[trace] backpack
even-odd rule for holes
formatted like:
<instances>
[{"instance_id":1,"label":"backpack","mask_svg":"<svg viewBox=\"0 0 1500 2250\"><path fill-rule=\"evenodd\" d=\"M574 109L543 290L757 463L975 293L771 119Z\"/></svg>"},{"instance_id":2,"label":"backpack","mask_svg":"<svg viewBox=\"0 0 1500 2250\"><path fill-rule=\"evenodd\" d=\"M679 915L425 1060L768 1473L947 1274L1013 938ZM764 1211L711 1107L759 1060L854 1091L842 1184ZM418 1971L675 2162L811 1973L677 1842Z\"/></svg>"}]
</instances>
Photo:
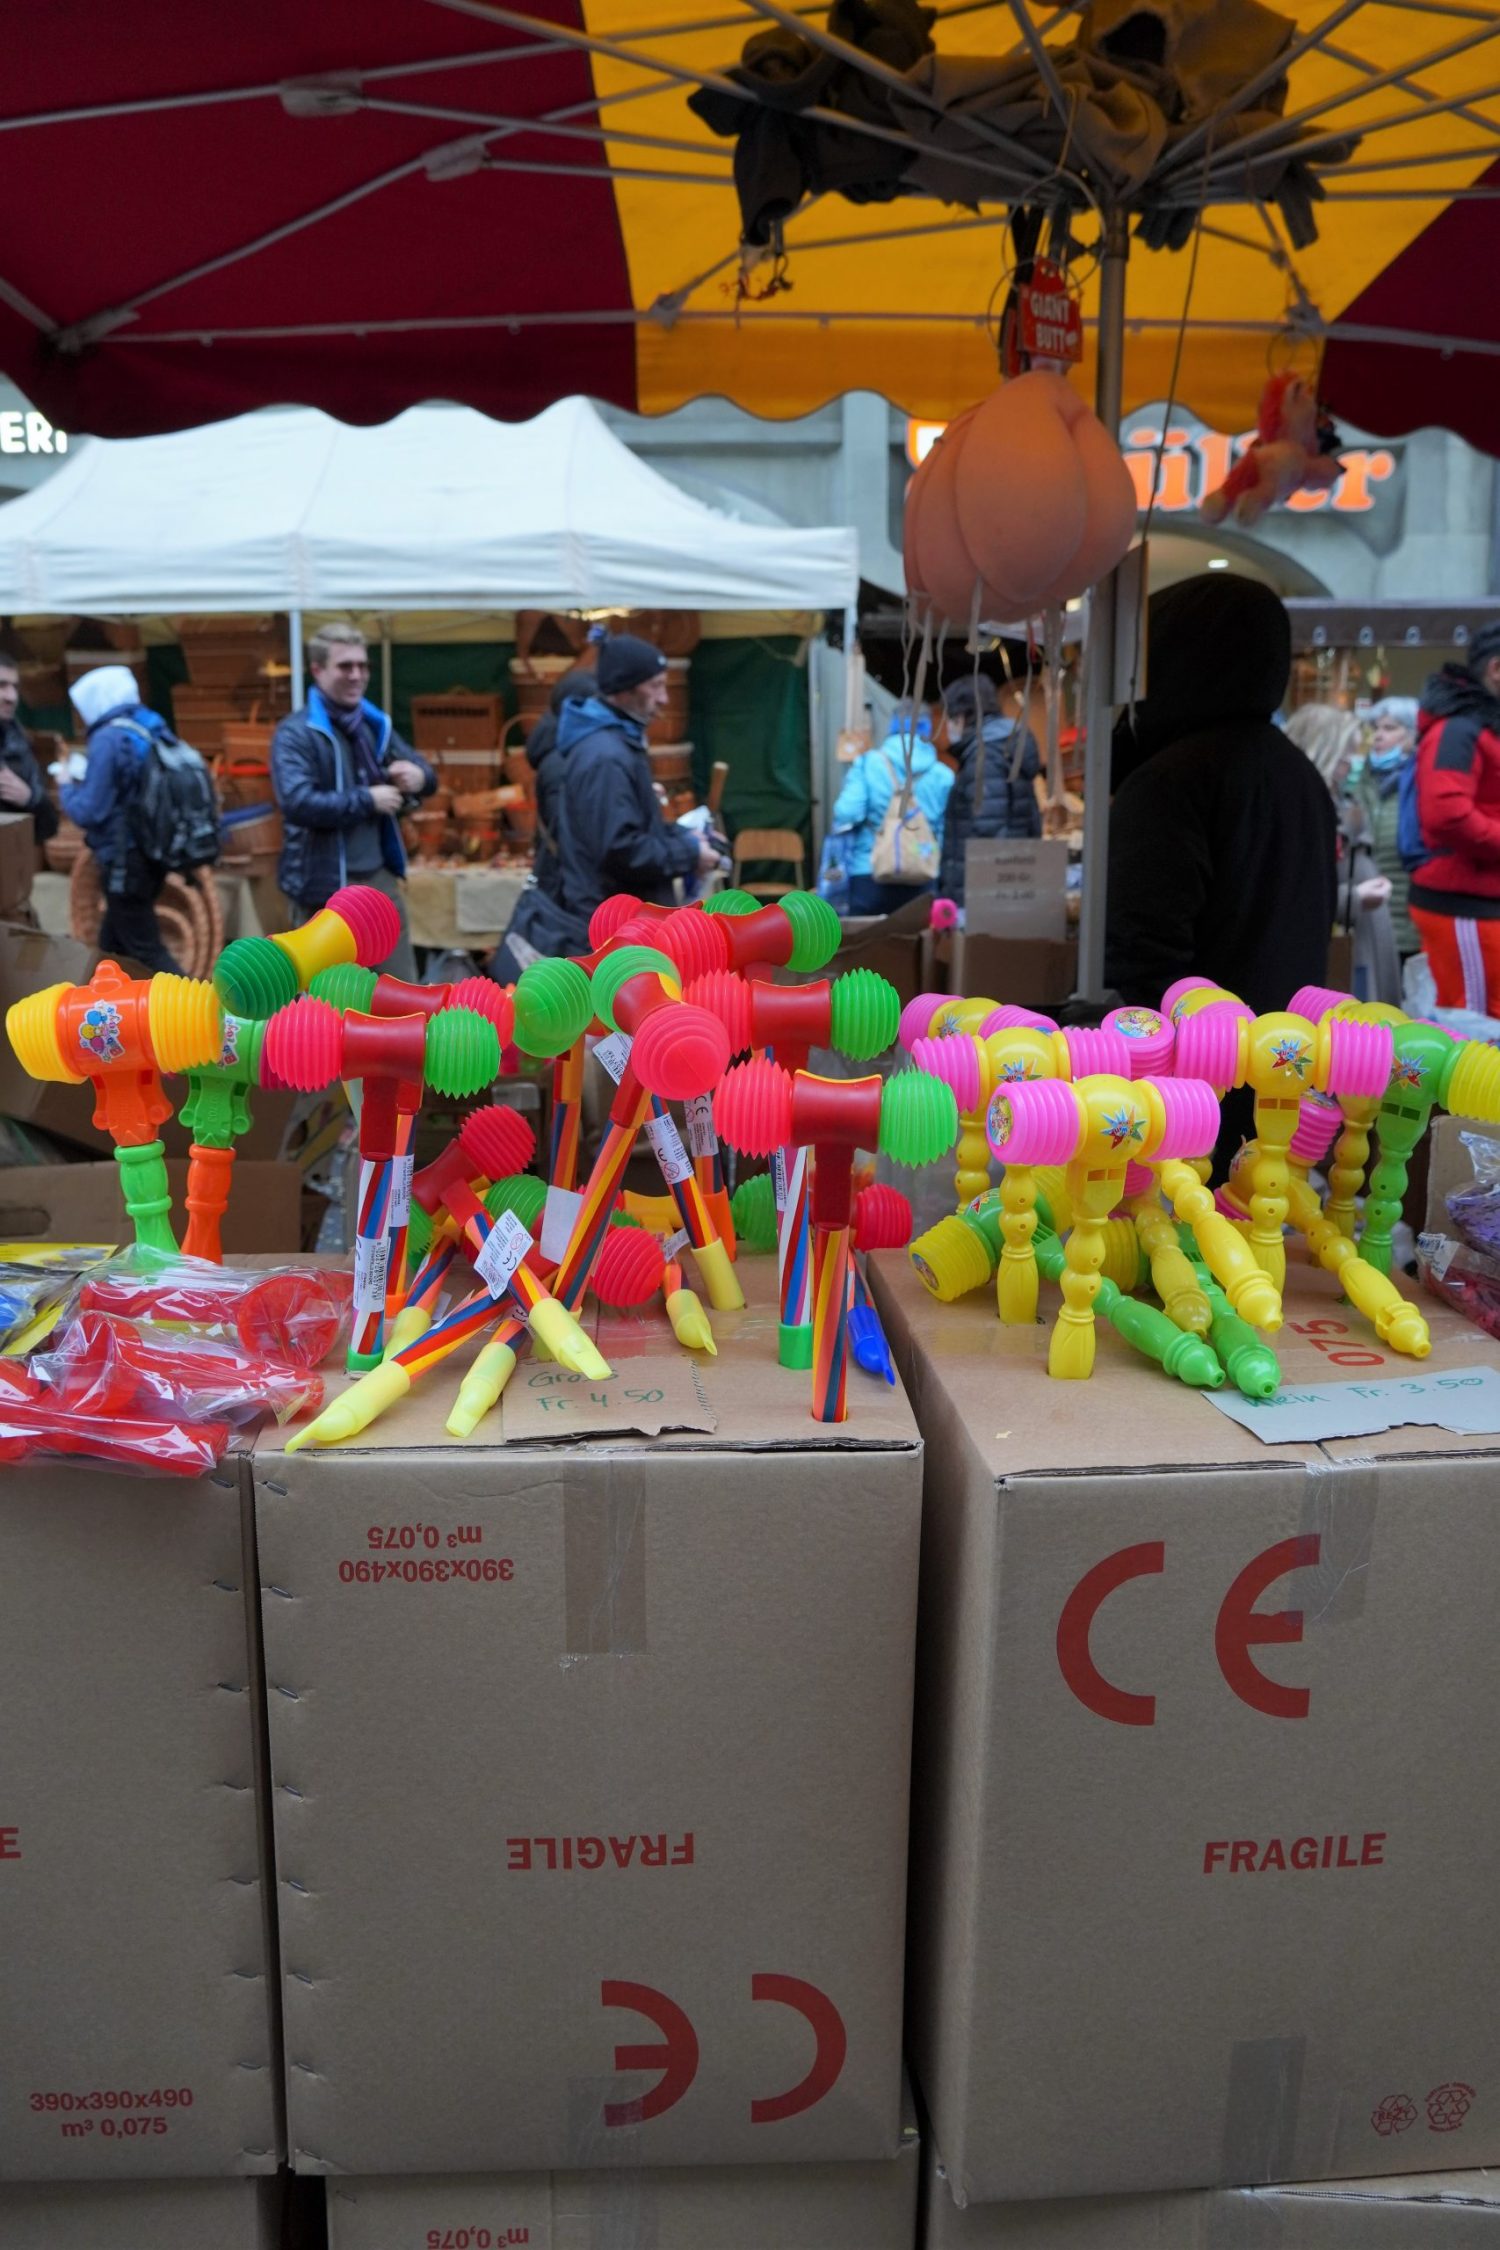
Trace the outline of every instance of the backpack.
<instances>
[{"instance_id":1,"label":"backpack","mask_svg":"<svg viewBox=\"0 0 1500 2250\"><path fill-rule=\"evenodd\" d=\"M1398 776L1398 808L1397 850L1403 865L1410 872L1414 871L1433 855L1424 840L1421 824L1418 789L1418 760L1414 755L1404 761Z\"/></svg>"},{"instance_id":2,"label":"backpack","mask_svg":"<svg viewBox=\"0 0 1500 2250\"><path fill-rule=\"evenodd\" d=\"M904 771L898 776L889 758L885 761L893 777L894 790L872 845L871 872L873 880L916 887L932 883L938 875L940 848L930 824L913 797L914 782Z\"/></svg>"},{"instance_id":3,"label":"backpack","mask_svg":"<svg viewBox=\"0 0 1500 2250\"><path fill-rule=\"evenodd\" d=\"M131 720L121 722L146 742L139 782L127 814L132 844L144 859L175 874L188 874L198 867L216 864L221 852L218 809L211 777L200 753L171 733L157 734Z\"/></svg>"}]
</instances>

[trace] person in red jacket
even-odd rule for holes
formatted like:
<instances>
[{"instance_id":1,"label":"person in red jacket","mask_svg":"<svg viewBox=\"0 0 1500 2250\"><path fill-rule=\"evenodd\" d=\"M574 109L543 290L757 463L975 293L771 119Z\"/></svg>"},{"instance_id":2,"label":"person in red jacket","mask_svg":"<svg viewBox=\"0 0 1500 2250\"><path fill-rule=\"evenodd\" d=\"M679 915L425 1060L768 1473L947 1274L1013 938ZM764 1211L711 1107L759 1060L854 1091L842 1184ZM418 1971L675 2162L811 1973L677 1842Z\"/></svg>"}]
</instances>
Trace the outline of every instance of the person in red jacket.
<instances>
[{"instance_id":1,"label":"person in red jacket","mask_svg":"<svg viewBox=\"0 0 1500 2250\"><path fill-rule=\"evenodd\" d=\"M1418 721L1418 807L1426 858L1413 870L1408 907L1432 969L1438 1005L1500 1015L1500 622L1485 624L1472 635L1463 664L1449 663L1430 679L1421 698Z\"/></svg>"}]
</instances>

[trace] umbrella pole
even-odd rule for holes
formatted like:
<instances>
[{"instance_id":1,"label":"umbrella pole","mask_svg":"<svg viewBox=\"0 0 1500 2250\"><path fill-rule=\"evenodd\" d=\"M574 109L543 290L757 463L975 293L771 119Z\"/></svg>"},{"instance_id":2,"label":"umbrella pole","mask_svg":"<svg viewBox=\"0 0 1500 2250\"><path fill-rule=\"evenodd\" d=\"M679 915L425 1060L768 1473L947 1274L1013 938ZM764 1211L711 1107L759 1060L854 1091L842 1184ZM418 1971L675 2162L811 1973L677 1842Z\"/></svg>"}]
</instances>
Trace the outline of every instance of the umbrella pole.
<instances>
[{"instance_id":1,"label":"umbrella pole","mask_svg":"<svg viewBox=\"0 0 1500 2250\"><path fill-rule=\"evenodd\" d=\"M289 658L291 677L291 705L294 710L302 709L305 701L304 682L303 621L301 610L293 609L289 614Z\"/></svg>"},{"instance_id":2,"label":"umbrella pole","mask_svg":"<svg viewBox=\"0 0 1500 2250\"><path fill-rule=\"evenodd\" d=\"M1083 882L1080 919L1078 989L1087 1000L1103 998L1108 869L1111 749L1114 716L1115 632L1118 572L1111 571L1091 592L1088 625ZM1128 221L1123 211L1109 211L1100 270L1100 291L1096 346L1096 412L1111 436L1118 438L1122 409L1126 270L1128 253Z\"/></svg>"}]
</instances>

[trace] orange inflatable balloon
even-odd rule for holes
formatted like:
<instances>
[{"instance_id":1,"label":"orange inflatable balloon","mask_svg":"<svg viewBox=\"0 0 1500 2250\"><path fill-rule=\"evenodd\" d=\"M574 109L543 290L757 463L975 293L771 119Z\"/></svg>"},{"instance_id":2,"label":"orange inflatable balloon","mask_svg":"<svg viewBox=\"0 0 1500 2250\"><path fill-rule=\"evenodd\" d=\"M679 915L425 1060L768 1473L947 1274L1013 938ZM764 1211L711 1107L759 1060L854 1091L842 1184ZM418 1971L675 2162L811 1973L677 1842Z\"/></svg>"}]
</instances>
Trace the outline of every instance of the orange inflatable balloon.
<instances>
[{"instance_id":1,"label":"orange inflatable balloon","mask_svg":"<svg viewBox=\"0 0 1500 2250\"><path fill-rule=\"evenodd\" d=\"M979 573L992 583L1016 591L1027 613L1041 606L1048 588L1064 574L1083 536L1088 509L1084 478L1071 432L1071 406L1080 404L1062 376L1034 370L998 387L980 406L965 434L962 477L956 487L957 530Z\"/></svg>"},{"instance_id":2,"label":"orange inflatable balloon","mask_svg":"<svg viewBox=\"0 0 1500 2250\"><path fill-rule=\"evenodd\" d=\"M923 464L927 476L918 501L915 543L920 586L931 602L937 622L945 619L953 629L967 633L974 611L978 589L978 616L991 620L1018 618L1026 613L1007 589L985 584L960 529L957 498L966 474L965 447L979 409L975 407L955 419Z\"/></svg>"}]
</instances>

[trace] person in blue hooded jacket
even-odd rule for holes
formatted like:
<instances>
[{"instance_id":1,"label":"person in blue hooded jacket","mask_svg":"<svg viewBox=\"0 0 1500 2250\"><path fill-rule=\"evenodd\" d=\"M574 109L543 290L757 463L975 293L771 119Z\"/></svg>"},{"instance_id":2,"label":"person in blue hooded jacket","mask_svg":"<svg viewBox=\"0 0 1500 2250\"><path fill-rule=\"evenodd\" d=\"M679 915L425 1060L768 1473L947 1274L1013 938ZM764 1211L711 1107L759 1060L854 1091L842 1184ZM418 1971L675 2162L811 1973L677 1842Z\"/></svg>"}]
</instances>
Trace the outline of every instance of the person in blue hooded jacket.
<instances>
[{"instance_id":1,"label":"person in blue hooded jacket","mask_svg":"<svg viewBox=\"0 0 1500 2250\"><path fill-rule=\"evenodd\" d=\"M891 913L931 887L878 880L872 873L872 850L892 800L905 785L909 752L913 779L913 801L924 816L941 851L945 813L954 781L954 771L939 759L932 741L932 724L926 713L917 714L911 702L897 704L887 738L852 764L833 807L832 825L836 835L848 830L843 839L849 886L849 912L857 916Z\"/></svg>"},{"instance_id":2,"label":"person in blue hooded jacket","mask_svg":"<svg viewBox=\"0 0 1500 2250\"><path fill-rule=\"evenodd\" d=\"M434 770L395 733L390 717L366 699L370 663L364 636L353 624L331 624L314 635L307 646L312 679L305 707L280 722L271 750L272 786L284 823L284 842L278 870L280 884L298 920L305 921L347 882L379 888L396 903L401 923L401 939L382 967L406 980L416 977L404 891L406 859L398 822L404 808L431 794L437 785Z\"/></svg>"},{"instance_id":3,"label":"person in blue hooded jacket","mask_svg":"<svg viewBox=\"0 0 1500 2250\"><path fill-rule=\"evenodd\" d=\"M165 719L141 702L135 675L127 666L113 663L82 674L72 685L69 696L86 729L87 763L75 752L64 765L59 795L63 812L78 825L97 863L105 902L98 943L102 953L126 956L149 971L183 972L162 938L154 906L166 878L166 868L148 858L133 838L130 816L152 737L170 735Z\"/></svg>"},{"instance_id":4,"label":"person in blue hooded jacket","mask_svg":"<svg viewBox=\"0 0 1500 2250\"><path fill-rule=\"evenodd\" d=\"M606 896L626 892L653 903L675 904L674 879L711 871L723 864L719 850L692 830L666 821L652 782L646 727L667 700L667 660L650 642L620 633L599 642L595 693L565 701L559 714L554 758L559 764L556 804L557 886L552 896L565 913L583 924Z\"/></svg>"}]
</instances>

